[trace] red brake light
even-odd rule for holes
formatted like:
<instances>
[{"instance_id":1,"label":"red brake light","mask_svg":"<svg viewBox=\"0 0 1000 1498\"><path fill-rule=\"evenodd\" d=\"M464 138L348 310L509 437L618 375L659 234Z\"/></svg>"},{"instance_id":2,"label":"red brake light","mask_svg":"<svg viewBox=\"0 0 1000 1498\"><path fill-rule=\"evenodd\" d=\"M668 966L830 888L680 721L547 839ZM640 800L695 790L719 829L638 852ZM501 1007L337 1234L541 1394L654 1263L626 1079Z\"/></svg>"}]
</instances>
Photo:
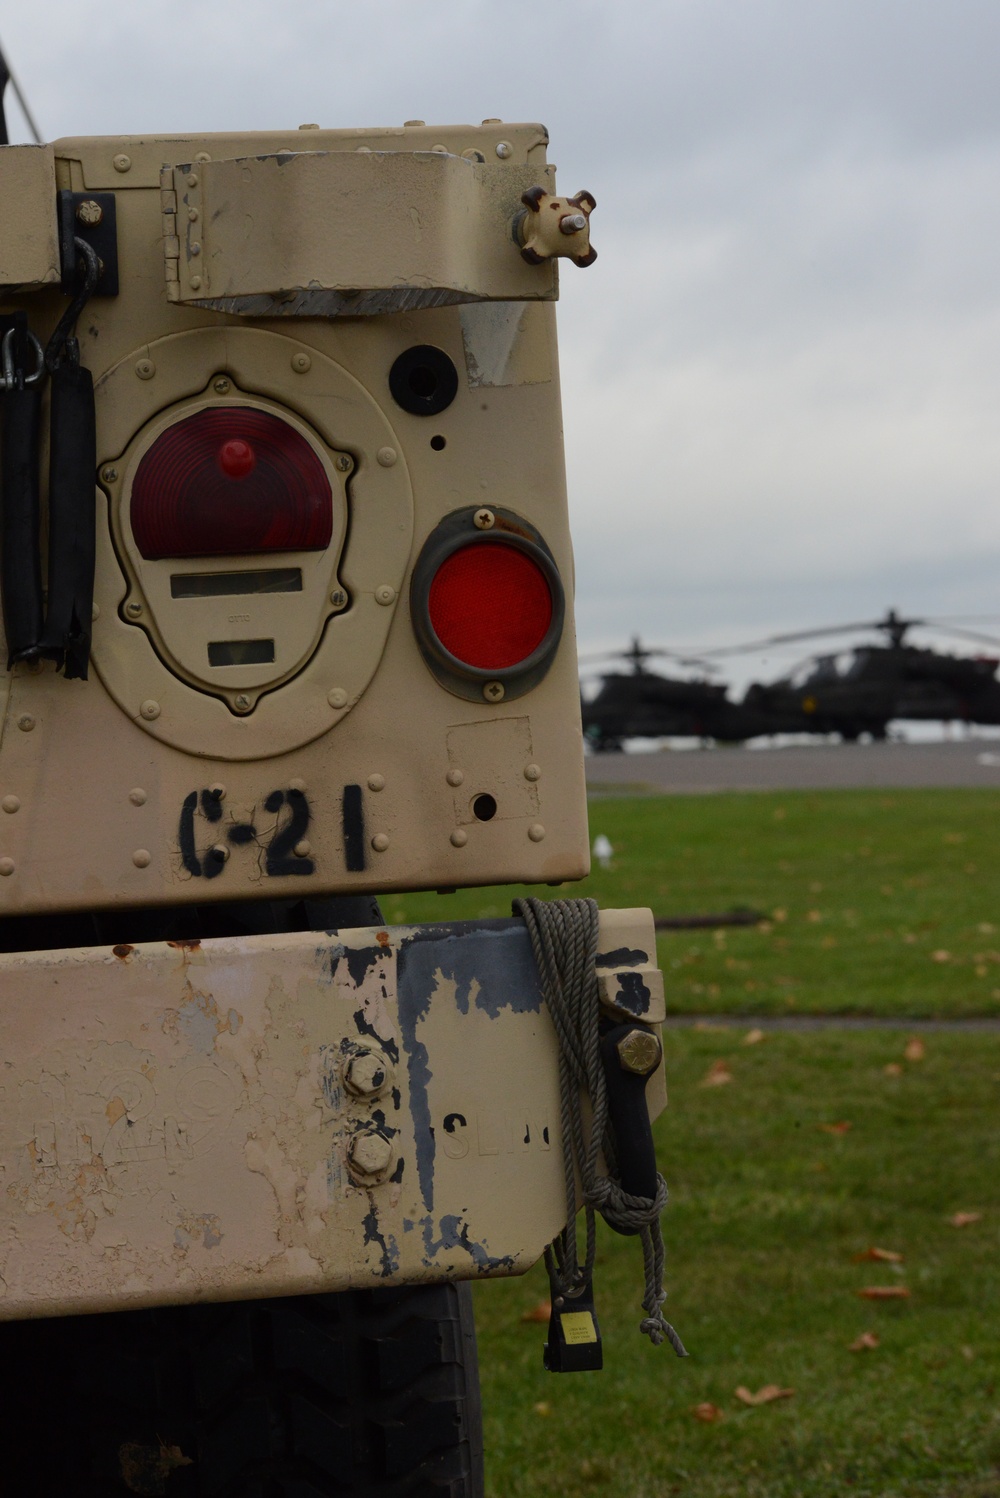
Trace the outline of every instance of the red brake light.
<instances>
[{"instance_id":1,"label":"red brake light","mask_svg":"<svg viewBox=\"0 0 1000 1498\"><path fill-rule=\"evenodd\" d=\"M464 664L481 669L502 670L516 666L533 654L548 634L553 615L553 602L548 580L538 563L522 549L502 543L473 543L451 553L439 567L430 585L428 604L431 626L444 648Z\"/></svg>"},{"instance_id":2,"label":"red brake light","mask_svg":"<svg viewBox=\"0 0 1000 1498\"><path fill-rule=\"evenodd\" d=\"M296 429L269 412L247 407L221 407L204 410L175 423L160 435L140 460L131 491L130 522L139 552L146 560L268 552L324 549L331 541L333 517L332 486L318 454Z\"/></svg>"}]
</instances>

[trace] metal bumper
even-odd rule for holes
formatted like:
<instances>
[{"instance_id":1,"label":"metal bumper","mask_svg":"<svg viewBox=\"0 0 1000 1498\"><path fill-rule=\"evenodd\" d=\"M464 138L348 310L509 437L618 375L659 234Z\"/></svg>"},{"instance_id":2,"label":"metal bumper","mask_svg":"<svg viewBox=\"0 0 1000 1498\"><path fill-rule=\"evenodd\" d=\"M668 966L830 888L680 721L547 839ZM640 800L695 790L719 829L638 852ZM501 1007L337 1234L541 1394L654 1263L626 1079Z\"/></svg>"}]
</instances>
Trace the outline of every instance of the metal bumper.
<instances>
[{"instance_id":1,"label":"metal bumper","mask_svg":"<svg viewBox=\"0 0 1000 1498\"><path fill-rule=\"evenodd\" d=\"M409 1282L521 1273L534 1262L565 1221L556 1037L543 1003L525 928L519 920L83 949L0 956L0 1163L0 1319ZM646 909L601 913L601 1002L653 1024L661 1017L652 917ZM651 1117L665 1104L662 1065L646 1086Z\"/></svg>"}]
</instances>

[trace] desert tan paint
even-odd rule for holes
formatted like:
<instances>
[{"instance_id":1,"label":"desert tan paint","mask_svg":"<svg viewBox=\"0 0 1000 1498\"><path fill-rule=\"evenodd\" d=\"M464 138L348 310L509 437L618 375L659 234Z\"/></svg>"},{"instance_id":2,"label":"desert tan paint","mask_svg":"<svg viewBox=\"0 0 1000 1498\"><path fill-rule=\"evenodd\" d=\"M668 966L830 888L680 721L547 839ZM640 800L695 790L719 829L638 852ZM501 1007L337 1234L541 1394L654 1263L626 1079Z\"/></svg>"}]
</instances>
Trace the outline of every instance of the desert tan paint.
<instances>
[{"instance_id":1,"label":"desert tan paint","mask_svg":"<svg viewBox=\"0 0 1000 1498\"><path fill-rule=\"evenodd\" d=\"M95 375L98 429L98 564L91 678L86 684L18 666L7 680L0 743L0 806L0 857L0 914L514 882L560 882L584 875L588 859L568 527L554 324L555 266L525 264L511 230L526 184L554 190L543 127L524 124L192 137L92 138L0 150L0 192L19 207L0 232L0 310L22 307L43 341L66 303L53 281L55 188L116 193L121 295L93 299L79 325L82 359ZM210 571L215 561L144 564L129 540L128 501L137 458L160 423L211 402L286 410L336 472L341 516L329 553L226 559L225 566L310 566L309 587L276 605L274 597L171 599L169 573ZM545 680L522 696L470 703L437 683L417 647L409 615L409 577L423 543L446 514L496 505L534 524L551 550L568 595L563 638ZM413 416L392 401L387 375L398 354L420 343L443 349L460 374L457 398L440 416ZM313 316L297 292L341 292L364 273L364 295L391 291L402 310L367 316ZM267 849L290 827L290 791L308 804L306 874L268 873ZM207 665L209 641L275 638L275 672ZM359 787L365 867L347 870L344 787ZM222 208L231 188L240 209L266 204L248 236ZM471 812L477 794L493 795L499 814L486 823ZM217 878L196 872L217 844L228 855ZM180 827L190 798L194 859L182 856ZM201 792L212 790L223 819L208 821ZM207 289L240 316L198 305ZM227 840L237 823L255 829L249 844Z\"/></svg>"},{"instance_id":2,"label":"desert tan paint","mask_svg":"<svg viewBox=\"0 0 1000 1498\"><path fill-rule=\"evenodd\" d=\"M511 920L486 931L392 928L0 956L0 1048L5 1060L0 1105L0 1319L369 1285L517 1273L529 1267L565 1221L556 1038L540 997L524 926ZM649 910L602 914L601 951L656 954ZM646 1086L654 1117L665 1103L662 1065ZM355 1159L382 1167L378 1180L359 1179ZM374 1095L351 1094L351 1076L376 1083ZM644 1019L655 1026L663 1012L655 993ZM614 969L602 966L605 995L613 997Z\"/></svg>"}]
</instances>

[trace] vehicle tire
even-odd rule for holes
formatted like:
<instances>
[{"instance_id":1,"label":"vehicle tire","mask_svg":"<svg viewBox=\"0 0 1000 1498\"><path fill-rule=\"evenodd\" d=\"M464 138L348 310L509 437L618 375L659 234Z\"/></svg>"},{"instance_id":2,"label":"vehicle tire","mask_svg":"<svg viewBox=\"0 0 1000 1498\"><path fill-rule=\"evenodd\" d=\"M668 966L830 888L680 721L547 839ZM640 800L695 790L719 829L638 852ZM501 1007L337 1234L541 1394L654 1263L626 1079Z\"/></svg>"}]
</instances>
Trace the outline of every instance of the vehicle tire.
<instances>
[{"instance_id":1,"label":"vehicle tire","mask_svg":"<svg viewBox=\"0 0 1000 1498\"><path fill-rule=\"evenodd\" d=\"M41 1498L105 1498L128 1494L193 1498L482 1498L482 1434L470 1286L440 1284L74 1317L0 1325L0 1353L10 1381L2 1423L5 1490Z\"/></svg>"}]
</instances>

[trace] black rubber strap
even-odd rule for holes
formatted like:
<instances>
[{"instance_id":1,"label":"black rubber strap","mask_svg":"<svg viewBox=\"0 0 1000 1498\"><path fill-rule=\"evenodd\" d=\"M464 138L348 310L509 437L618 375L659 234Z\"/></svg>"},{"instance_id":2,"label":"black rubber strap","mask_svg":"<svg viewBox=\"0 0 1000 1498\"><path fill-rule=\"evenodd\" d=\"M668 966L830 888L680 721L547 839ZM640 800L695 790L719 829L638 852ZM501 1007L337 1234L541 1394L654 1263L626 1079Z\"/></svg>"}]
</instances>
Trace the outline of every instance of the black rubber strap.
<instances>
[{"instance_id":1,"label":"black rubber strap","mask_svg":"<svg viewBox=\"0 0 1000 1498\"><path fill-rule=\"evenodd\" d=\"M0 477L0 579L8 653L8 670L15 662L37 658L42 626L42 592L40 559L39 436L40 395L38 386L7 390L2 401L3 438Z\"/></svg>"},{"instance_id":2,"label":"black rubber strap","mask_svg":"<svg viewBox=\"0 0 1000 1498\"><path fill-rule=\"evenodd\" d=\"M64 667L66 678L88 678L94 588L96 505L95 493L96 437L93 379L89 370L69 360L57 364L51 376L48 606L40 653Z\"/></svg>"}]
</instances>

